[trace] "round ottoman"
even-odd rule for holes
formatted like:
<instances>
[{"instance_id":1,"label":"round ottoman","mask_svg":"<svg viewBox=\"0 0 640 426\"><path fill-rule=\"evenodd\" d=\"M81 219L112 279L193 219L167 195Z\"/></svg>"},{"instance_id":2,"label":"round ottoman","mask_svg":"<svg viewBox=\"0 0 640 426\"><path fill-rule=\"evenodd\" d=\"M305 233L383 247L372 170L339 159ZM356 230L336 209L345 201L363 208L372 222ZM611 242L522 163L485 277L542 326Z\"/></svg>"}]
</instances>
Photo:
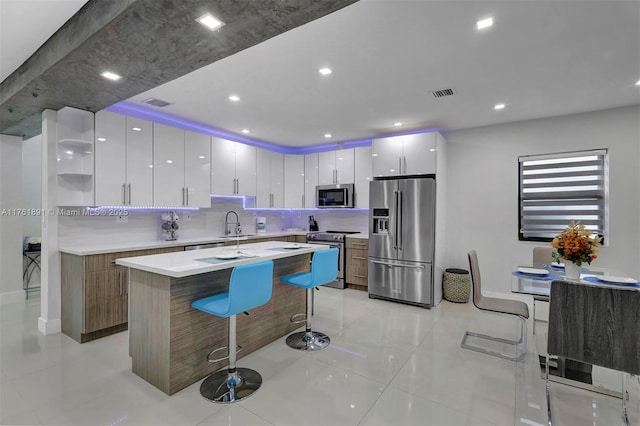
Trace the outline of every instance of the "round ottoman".
<instances>
[{"instance_id":1,"label":"round ottoman","mask_svg":"<svg viewBox=\"0 0 640 426\"><path fill-rule=\"evenodd\" d=\"M469 300L471 289L470 276L468 270L453 268L445 269L443 276L443 288L444 298L449 301L459 303L467 303Z\"/></svg>"}]
</instances>

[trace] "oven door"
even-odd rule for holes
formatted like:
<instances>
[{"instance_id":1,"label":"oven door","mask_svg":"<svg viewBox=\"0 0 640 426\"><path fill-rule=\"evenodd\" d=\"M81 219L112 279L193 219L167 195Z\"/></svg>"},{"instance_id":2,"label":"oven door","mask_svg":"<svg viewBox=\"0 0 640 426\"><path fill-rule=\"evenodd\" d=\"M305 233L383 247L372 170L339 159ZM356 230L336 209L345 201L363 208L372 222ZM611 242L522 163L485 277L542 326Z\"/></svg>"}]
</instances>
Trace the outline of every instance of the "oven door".
<instances>
[{"instance_id":1,"label":"oven door","mask_svg":"<svg viewBox=\"0 0 640 426\"><path fill-rule=\"evenodd\" d=\"M327 242L319 241L307 241L307 244L320 244L329 246L334 247L339 249L338 262L338 275L336 281L325 285L325 286L334 288L343 289L345 288L344 279L344 244L342 243Z\"/></svg>"}]
</instances>

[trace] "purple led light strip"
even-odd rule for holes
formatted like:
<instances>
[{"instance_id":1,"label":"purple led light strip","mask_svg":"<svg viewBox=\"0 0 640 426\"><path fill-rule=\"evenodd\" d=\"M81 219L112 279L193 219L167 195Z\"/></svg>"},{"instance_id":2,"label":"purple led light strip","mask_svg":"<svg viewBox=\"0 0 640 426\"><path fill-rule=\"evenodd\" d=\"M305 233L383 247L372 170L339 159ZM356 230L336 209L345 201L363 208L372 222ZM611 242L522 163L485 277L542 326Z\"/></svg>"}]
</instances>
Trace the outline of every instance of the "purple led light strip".
<instances>
[{"instance_id":1,"label":"purple led light strip","mask_svg":"<svg viewBox=\"0 0 640 426\"><path fill-rule=\"evenodd\" d=\"M369 138L345 141L340 143L325 144L308 147L287 147L261 141L218 129L183 118L174 116L160 111L153 110L124 101L123 101L105 108L105 110L117 113L179 128L186 130L193 131L242 143L286 154L295 154L299 155L337 150L341 144L343 148L353 148L370 146L373 138ZM439 128L428 128L422 129L390 133L376 136L375 138L382 138L432 132L442 130Z\"/></svg>"}]
</instances>

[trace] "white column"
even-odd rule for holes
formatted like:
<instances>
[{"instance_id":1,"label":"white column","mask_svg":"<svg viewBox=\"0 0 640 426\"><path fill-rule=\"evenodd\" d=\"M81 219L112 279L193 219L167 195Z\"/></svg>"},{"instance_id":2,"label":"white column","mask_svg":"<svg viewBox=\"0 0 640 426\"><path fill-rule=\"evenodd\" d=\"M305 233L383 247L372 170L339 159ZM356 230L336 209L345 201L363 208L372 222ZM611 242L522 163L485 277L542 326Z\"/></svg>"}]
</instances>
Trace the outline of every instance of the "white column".
<instances>
[{"instance_id":1,"label":"white column","mask_svg":"<svg viewBox=\"0 0 640 426\"><path fill-rule=\"evenodd\" d=\"M60 255L58 249L58 218L56 214L57 206L57 112L52 110L44 110L42 114L42 208L44 213L42 217L41 276L41 315L38 320L38 329L44 336L61 332L61 295L60 272Z\"/></svg>"},{"instance_id":2,"label":"white column","mask_svg":"<svg viewBox=\"0 0 640 426\"><path fill-rule=\"evenodd\" d=\"M16 136L0 135L0 293L15 292L22 292L22 218L20 210L22 206L22 138Z\"/></svg>"}]
</instances>

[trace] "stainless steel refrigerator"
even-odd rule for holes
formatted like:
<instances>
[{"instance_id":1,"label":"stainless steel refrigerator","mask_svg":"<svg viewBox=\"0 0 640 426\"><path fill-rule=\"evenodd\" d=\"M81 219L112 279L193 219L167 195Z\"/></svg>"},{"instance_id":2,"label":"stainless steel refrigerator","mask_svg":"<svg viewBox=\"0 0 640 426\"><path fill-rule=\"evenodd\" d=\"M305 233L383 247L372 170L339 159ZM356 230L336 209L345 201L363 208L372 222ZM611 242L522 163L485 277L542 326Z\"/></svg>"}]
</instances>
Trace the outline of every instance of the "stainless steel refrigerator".
<instances>
[{"instance_id":1,"label":"stainless steel refrigerator","mask_svg":"<svg viewBox=\"0 0 640 426\"><path fill-rule=\"evenodd\" d=\"M435 217L436 185L434 175L424 177L390 178L375 178L370 184L369 245L368 272L368 287L369 297L397 301L430 308L434 305L433 269L435 238Z\"/></svg>"}]
</instances>

